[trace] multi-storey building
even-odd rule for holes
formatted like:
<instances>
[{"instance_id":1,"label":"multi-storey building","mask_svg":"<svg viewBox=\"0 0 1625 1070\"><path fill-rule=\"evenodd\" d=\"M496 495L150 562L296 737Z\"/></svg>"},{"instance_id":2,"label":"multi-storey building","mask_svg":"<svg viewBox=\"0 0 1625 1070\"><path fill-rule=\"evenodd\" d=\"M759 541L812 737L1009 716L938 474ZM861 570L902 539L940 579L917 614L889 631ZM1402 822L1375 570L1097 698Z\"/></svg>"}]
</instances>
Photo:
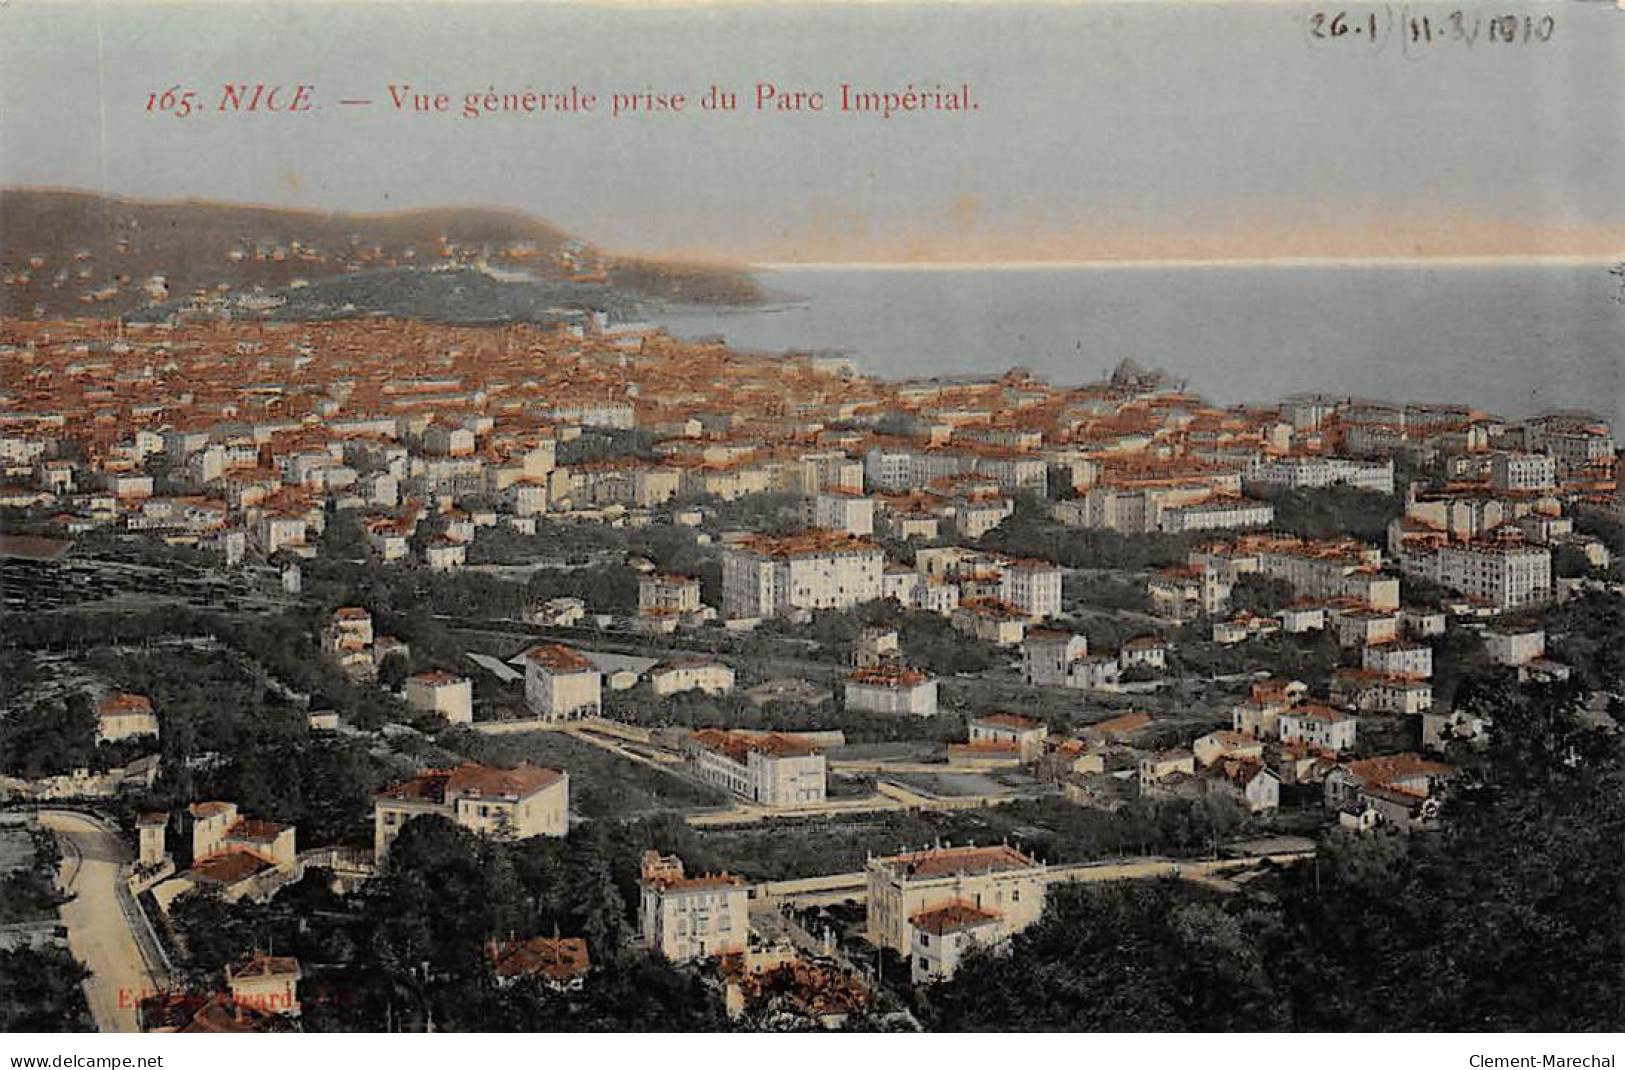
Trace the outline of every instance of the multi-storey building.
<instances>
[{"instance_id":1,"label":"multi-storey building","mask_svg":"<svg viewBox=\"0 0 1625 1070\"><path fill-rule=\"evenodd\" d=\"M1000 602L1017 607L1030 618L1040 620L1061 615L1062 609L1062 568L1049 562L1031 559L1012 559L1004 561L1000 570Z\"/></svg>"},{"instance_id":2,"label":"multi-storey building","mask_svg":"<svg viewBox=\"0 0 1625 1070\"><path fill-rule=\"evenodd\" d=\"M568 833L569 779L567 773L526 763L507 769L466 762L451 769L430 771L380 791L374 798L375 858L381 862L406 822L419 815L437 815L478 834L515 839L543 836L563 837Z\"/></svg>"},{"instance_id":3,"label":"multi-storey building","mask_svg":"<svg viewBox=\"0 0 1625 1070\"><path fill-rule=\"evenodd\" d=\"M647 573L638 578L638 608L641 615L687 615L699 612L702 606L700 581L695 577L673 573Z\"/></svg>"},{"instance_id":4,"label":"multi-storey building","mask_svg":"<svg viewBox=\"0 0 1625 1070\"><path fill-rule=\"evenodd\" d=\"M1432 578L1441 585L1504 610L1545 603L1552 595L1551 552L1545 547L1512 540L1496 540L1440 547L1432 556Z\"/></svg>"},{"instance_id":5,"label":"multi-storey building","mask_svg":"<svg viewBox=\"0 0 1625 1070\"><path fill-rule=\"evenodd\" d=\"M437 714L450 725L470 724L473 720L472 699L472 682L469 678L455 675L441 670L432 670L407 676L403 686L403 699L412 707Z\"/></svg>"},{"instance_id":6,"label":"multi-storey building","mask_svg":"<svg viewBox=\"0 0 1625 1070\"><path fill-rule=\"evenodd\" d=\"M1556 460L1547 454L1515 452L1496 452L1491 459L1490 468L1491 486L1501 492L1523 492L1548 490L1556 486Z\"/></svg>"},{"instance_id":7,"label":"multi-storey building","mask_svg":"<svg viewBox=\"0 0 1625 1070\"><path fill-rule=\"evenodd\" d=\"M790 734L705 729L692 733L685 747L700 778L751 802L774 807L790 807L822 802L825 798L827 775L825 756L808 739Z\"/></svg>"},{"instance_id":8,"label":"multi-storey building","mask_svg":"<svg viewBox=\"0 0 1625 1070\"><path fill-rule=\"evenodd\" d=\"M601 708L602 674L593 662L572 647L555 643L534 647L525 654L525 691L527 705L537 716L547 720L569 720L598 715Z\"/></svg>"},{"instance_id":9,"label":"multi-storey building","mask_svg":"<svg viewBox=\"0 0 1625 1070\"><path fill-rule=\"evenodd\" d=\"M806 500L804 514L808 525L813 528L837 531L855 537L867 537L874 533L874 500L859 494L836 491L821 491Z\"/></svg>"},{"instance_id":10,"label":"multi-storey building","mask_svg":"<svg viewBox=\"0 0 1625 1070\"><path fill-rule=\"evenodd\" d=\"M992 924L976 926L979 940L1000 942L1038 919L1043 910L1048 874L1047 867L1013 847L1003 845L981 847L935 848L870 859L867 868L868 939L874 945L913 955L917 946L932 947L929 942L921 942L915 929L924 929L929 936L935 922L931 912L959 903L993 916ZM926 973L941 971L927 963Z\"/></svg>"},{"instance_id":11,"label":"multi-storey building","mask_svg":"<svg viewBox=\"0 0 1625 1070\"><path fill-rule=\"evenodd\" d=\"M843 609L881 598L884 552L871 542L841 533L817 529L789 536L754 536L724 550L722 565L724 615L732 619L772 617L800 610Z\"/></svg>"},{"instance_id":12,"label":"multi-storey building","mask_svg":"<svg viewBox=\"0 0 1625 1070\"><path fill-rule=\"evenodd\" d=\"M1367 671L1398 677L1417 679L1425 679L1433 675L1433 652L1431 647L1420 642L1397 641L1371 644L1362 647L1362 668Z\"/></svg>"},{"instance_id":13,"label":"multi-storey building","mask_svg":"<svg viewBox=\"0 0 1625 1070\"><path fill-rule=\"evenodd\" d=\"M110 695L97 704L95 711L97 726L96 738L98 742L114 742L129 738L160 735L160 726L150 699L146 696L121 692Z\"/></svg>"},{"instance_id":14,"label":"multi-storey building","mask_svg":"<svg viewBox=\"0 0 1625 1070\"><path fill-rule=\"evenodd\" d=\"M644 946L673 962L681 963L743 952L749 944L748 887L737 877L726 873L694 876L686 876L681 859L651 851L643 855L639 919Z\"/></svg>"},{"instance_id":15,"label":"multi-storey building","mask_svg":"<svg viewBox=\"0 0 1625 1070\"><path fill-rule=\"evenodd\" d=\"M1351 749L1355 743L1358 719L1352 715L1320 705L1307 704L1280 712L1277 722L1281 743L1301 742L1322 750L1340 752Z\"/></svg>"},{"instance_id":16,"label":"multi-storey building","mask_svg":"<svg viewBox=\"0 0 1625 1070\"><path fill-rule=\"evenodd\" d=\"M1300 456L1275 459L1261 463L1250 471L1247 478L1254 483L1283 486L1293 489L1318 488L1341 484L1387 494L1394 493L1394 468L1392 460L1366 461L1324 456Z\"/></svg>"},{"instance_id":17,"label":"multi-storey building","mask_svg":"<svg viewBox=\"0 0 1625 1070\"><path fill-rule=\"evenodd\" d=\"M847 677L844 686L844 705L847 710L888 714L907 714L919 716L935 715L938 708L937 680L924 673L899 664L887 664L874 667L857 669Z\"/></svg>"},{"instance_id":18,"label":"multi-storey building","mask_svg":"<svg viewBox=\"0 0 1625 1070\"><path fill-rule=\"evenodd\" d=\"M1088 655L1087 637L1069 632L1046 629L1033 629L1026 634L1022 647L1023 658L1022 665L1023 681L1030 685L1043 686L1068 686L1073 664Z\"/></svg>"}]
</instances>

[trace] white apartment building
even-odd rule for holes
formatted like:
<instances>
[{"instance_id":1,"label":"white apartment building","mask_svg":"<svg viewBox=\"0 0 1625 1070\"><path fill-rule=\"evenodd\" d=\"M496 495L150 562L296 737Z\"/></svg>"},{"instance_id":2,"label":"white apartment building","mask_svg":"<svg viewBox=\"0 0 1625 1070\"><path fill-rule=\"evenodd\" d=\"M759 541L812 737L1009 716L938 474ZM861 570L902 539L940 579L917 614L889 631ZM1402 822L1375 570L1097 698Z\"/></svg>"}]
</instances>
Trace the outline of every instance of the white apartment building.
<instances>
[{"instance_id":1,"label":"white apartment building","mask_svg":"<svg viewBox=\"0 0 1625 1070\"><path fill-rule=\"evenodd\" d=\"M1433 675L1433 650L1426 644L1403 641L1368 644L1362 648L1362 670L1391 676L1425 680Z\"/></svg>"},{"instance_id":2,"label":"white apartment building","mask_svg":"<svg viewBox=\"0 0 1625 1070\"><path fill-rule=\"evenodd\" d=\"M601 708L602 674L594 664L577 650L562 644L546 644L527 651L525 658L525 689L527 706L538 716L547 720L569 720L598 715Z\"/></svg>"},{"instance_id":3,"label":"white apartment building","mask_svg":"<svg viewBox=\"0 0 1625 1070\"><path fill-rule=\"evenodd\" d=\"M1318 456L1301 456L1275 459L1259 464L1249 472L1248 479L1253 482L1296 489L1325 487L1340 484L1387 494L1394 494L1394 465L1391 459L1380 461L1364 461L1345 458Z\"/></svg>"},{"instance_id":4,"label":"white apartment building","mask_svg":"<svg viewBox=\"0 0 1625 1070\"><path fill-rule=\"evenodd\" d=\"M806 500L804 512L809 527L837 531L851 536L866 537L874 534L874 501L868 497L836 491L819 492Z\"/></svg>"},{"instance_id":5,"label":"white apartment building","mask_svg":"<svg viewBox=\"0 0 1625 1070\"><path fill-rule=\"evenodd\" d=\"M1049 562L1031 559L1016 559L1003 562L1000 574L1000 601L1019 609L1030 618L1039 620L1059 616L1062 611L1062 595L1063 573L1060 567Z\"/></svg>"},{"instance_id":6,"label":"white apartment building","mask_svg":"<svg viewBox=\"0 0 1625 1070\"><path fill-rule=\"evenodd\" d=\"M748 888L739 878L726 873L687 877L680 859L650 851L643 856L639 920L643 945L677 964L745 951L749 944Z\"/></svg>"},{"instance_id":7,"label":"white apartment building","mask_svg":"<svg viewBox=\"0 0 1625 1070\"><path fill-rule=\"evenodd\" d=\"M734 619L773 617L800 610L843 609L882 598L884 553L876 544L837 532L814 530L787 536L754 536L724 550L722 568L724 616Z\"/></svg>"},{"instance_id":8,"label":"white apartment building","mask_svg":"<svg viewBox=\"0 0 1625 1070\"><path fill-rule=\"evenodd\" d=\"M432 770L376 793L374 801L375 859L381 863L402 828L413 816L435 814L478 834L520 839L541 836L563 837L568 833L569 777L564 772L523 763L509 770L466 761L452 769Z\"/></svg>"},{"instance_id":9,"label":"white apartment building","mask_svg":"<svg viewBox=\"0 0 1625 1070\"><path fill-rule=\"evenodd\" d=\"M1275 508L1273 504L1252 499L1215 497L1202 502L1162 509L1156 529L1168 533L1265 528L1274 522Z\"/></svg>"},{"instance_id":10,"label":"white apartment building","mask_svg":"<svg viewBox=\"0 0 1625 1070\"><path fill-rule=\"evenodd\" d=\"M1518 492L1548 490L1556 486L1556 460L1547 454L1519 452L1498 452L1492 456L1490 466L1491 485L1500 492Z\"/></svg>"},{"instance_id":11,"label":"white apartment building","mask_svg":"<svg viewBox=\"0 0 1625 1070\"><path fill-rule=\"evenodd\" d=\"M748 801L771 807L791 807L819 803L825 800L827 781L826 757L807 739L792 734L702 729L691 734L685 748L700 778Z\"/></svg>"},{"instance_id":12,"label":"white apartment building","mask_svg":"<svg viewBox=\"0 0 1625 1070\"><path fill-rule=\"evenodd\" d=\"M1068 686L1072 664L1088 655L1087 639L1083 636L1063 631L1036 629L1028 632L1022 644L1022 672L1024 683L1037 686Z\"/></svg>"},{"instance_id":13,"label":"white apartment building","mask_svg":"<svg viewBox=\"0 0 1625 1070\"><path fill-rule=\"evenodd\" d=\"M650 573L639 576L638 609L641 615L685 615L699 612L702 606L700 581L694 577L673 573Z\"/></svg>"},{"instance_id":14,"label":"white apartment building","mask_svg":"<svg viewBox=\"0 0 1625 1070\"><path fill-rule=\"evenodd\" d=\"M1521 542L1482 542L1440 547L1431 557L1435 582L1468 596L1488 603L1500 609L1511 609L1543 603L1552 596L1551 552L1546 548Z\"/></svg>"},{"instance_id":15,"label":"white apartment building","mask_svg":"<svg viewBox=\"0 0 1625 1070\"><path fill-rule=\"evenodd\" d=\"M1599 430L1575 429L1571 430L1543 433L1539 447L1552 456L1565 471L1569 471L1608 461L1615 456L1616 444L1611 434Z\"/></svg>"},{"instance_id":16,"label":"white apartment building","mask_svg":"<svg viewBox=\"0 0 1625 1070\"><path fill-rule=\"evenodd\" d=\"M1280 741L1284 743L1301 742L1320 749L1335 752L1351 749L1355 743L1358 719L1353 715L1318 705L1304 705L1280 712L1277 722Z\"/></svg>"}]
</instances>

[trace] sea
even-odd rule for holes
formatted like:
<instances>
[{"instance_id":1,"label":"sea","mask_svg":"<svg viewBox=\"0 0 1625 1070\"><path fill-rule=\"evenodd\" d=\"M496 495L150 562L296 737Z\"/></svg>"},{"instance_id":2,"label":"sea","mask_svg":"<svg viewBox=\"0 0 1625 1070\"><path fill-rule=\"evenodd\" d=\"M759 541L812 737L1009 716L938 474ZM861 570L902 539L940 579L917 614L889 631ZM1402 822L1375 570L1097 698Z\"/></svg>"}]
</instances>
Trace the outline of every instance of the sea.
<instances>
[{"instance_id":1,"label":"sea","mask_svg":"<svg viewBox=\"0 0 1625 1070\"><path fill-rule=\"evenodd\" d=\"M1448 262L974 266L782 266L756 270L769 300L750 308L674 308L654 317L680 338L721 337L737 348L760 352L835 351L850 355L864 374L901 378L997 374L1017 366L1065 386L1099 379L1124 358L1165 371L1215 403L1270 402L1292 393L1317 392L1419 403L1462 403L1512 419L1555 409L1587 409L1618 423L1625 375L1625 281L1608 262Z\"/></svg>"}]
</instances>

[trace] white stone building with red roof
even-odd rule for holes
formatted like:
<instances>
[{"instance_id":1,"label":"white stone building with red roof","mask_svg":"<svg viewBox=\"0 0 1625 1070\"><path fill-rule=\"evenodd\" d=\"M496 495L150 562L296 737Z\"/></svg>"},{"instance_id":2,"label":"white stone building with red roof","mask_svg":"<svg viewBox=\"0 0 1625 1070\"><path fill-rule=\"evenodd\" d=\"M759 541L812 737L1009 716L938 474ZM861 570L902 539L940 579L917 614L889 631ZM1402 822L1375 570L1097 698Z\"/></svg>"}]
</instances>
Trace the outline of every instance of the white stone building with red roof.
<instances>
[{"instance_id":1,"label":"white stone building with red roof","mask_svg":"<svg viewBox=\"0 0 1625 1070\"><path fill-rule=\"evenodd\" d=\"M639 921L644 946L674 962L693 961L746 951L749 936L748 887L740 878L727 873L693 876L686 875L681 859L651 851L643 855Z\"/></svg>"},{"instance_id":2,"label":"white stone building with red roof","mask_svg":"<svg viewBox=\"0 0 1625 1070\"><path fill-rule=\"evenodd\" d=\"M602 673L585 655L570 646L554 643L534 647L525 654L525 692L527 705L541 719L557 721L570 720L599 715L602 699Z\"/></svg>"},{"instance_id":3,"label":"white stone building with red roof","mask_svg":"<svg viewBox=\"0 0 1625 1070\"><path fill-rule=\"evenodd\" d=\"M915 918L954 903L961 903L995 915L997 920L986 929L987 936L1001 940L1037 920L1042 912L1048 875L1047 867L1010 845L941 847L870 859L867 865L868 940L873 944L910 955L915 947Z\"/></svg>"},{"instance_id":4,"label":"white stone building with red roof","mask_svg":"<svg viewBox=\"0 0 1625 1070\"><path fill-rule=\"evenodd\" d=\"M478 834L517 839L545 836L563 837L568 833L569 774L523 762L510 770L467 762L450 769L432 770L378 792L374 797L375 859L382 862L395 838L411 818L426 814L438 815Z\"/></svg>"}]
</instances>

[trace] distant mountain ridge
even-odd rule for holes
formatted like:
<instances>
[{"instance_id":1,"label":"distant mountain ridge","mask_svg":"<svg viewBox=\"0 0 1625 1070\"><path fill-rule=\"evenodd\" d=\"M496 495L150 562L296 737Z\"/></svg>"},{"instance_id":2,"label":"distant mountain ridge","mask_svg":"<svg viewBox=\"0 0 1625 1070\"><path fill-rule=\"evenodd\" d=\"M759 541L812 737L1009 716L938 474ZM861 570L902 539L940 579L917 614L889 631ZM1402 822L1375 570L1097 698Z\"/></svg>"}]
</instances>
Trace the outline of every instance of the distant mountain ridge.
<instances>
[{"instance_id":1,"label":"distant mountain ridge","mask_svg":"<svg viewBox=\"0 0 1625 1070\"><path fill-rule=\"evenodd\" d=\"M200 290L214 295L287 290L338 277L395 269L418 274L431 267L477 267L496 275L535 276L560 300L579 287L584 295L616 295L622 298L709 304L750 304L762 296L745 270L612 255L544 221L512 209L432 208L385 214L350 214L193 200L169 202L123 199L88 192L0 188L0 313L21 316L119 316L187 300ZM371 311L412 314L398 309L380 308Z\"/></svg>"}]
</instances>

